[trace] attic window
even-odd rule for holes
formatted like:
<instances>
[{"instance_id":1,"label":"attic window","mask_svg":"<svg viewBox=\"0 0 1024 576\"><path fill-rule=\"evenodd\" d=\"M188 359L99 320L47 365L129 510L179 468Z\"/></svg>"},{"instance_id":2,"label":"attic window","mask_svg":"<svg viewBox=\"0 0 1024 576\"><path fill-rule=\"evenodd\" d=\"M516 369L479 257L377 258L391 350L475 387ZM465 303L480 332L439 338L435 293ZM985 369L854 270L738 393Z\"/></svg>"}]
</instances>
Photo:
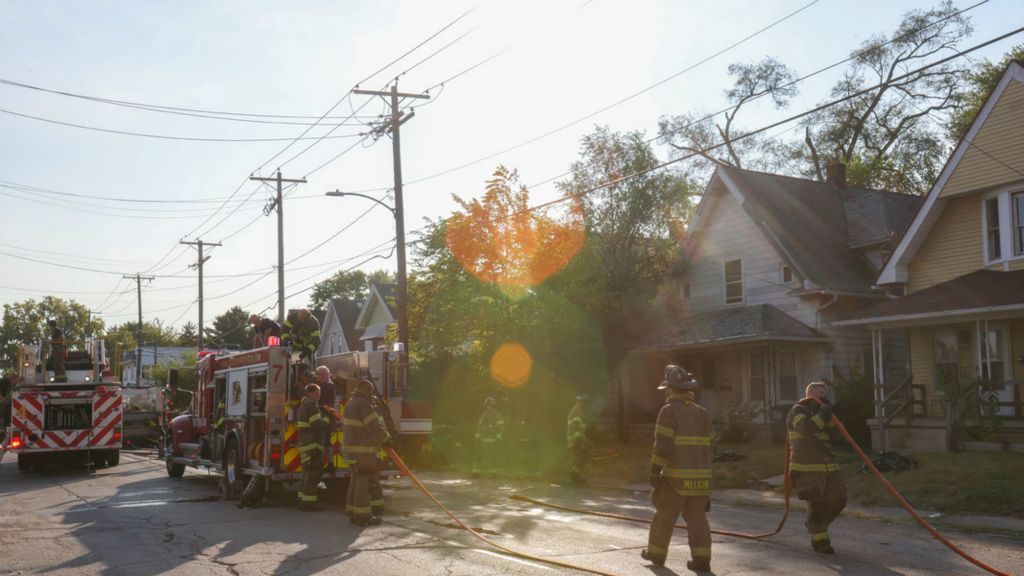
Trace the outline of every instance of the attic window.
<instances>
[{"instance_id":1,"label":"attic window","mask_svg":"<svg viewBox=\"0 0 1024 576\"><path fill-rule=\"evenodd\" d=\"M1020 256L1024 256L1024 193L1020 193L1012 195L1012 202L1014 217L1014 245L1015 255Z\"/></svg>"},{"instance_id":2,"label":"attic window","mask_svg":"<svg viewBox=\"0 0 1024 576\"><path fill-rule=\"evenodd\" d=\"M787 265L783 264L781 267L781 279L782 283L789 283L793 281L793 273L791 267Z\"/></svg>"},{"instance_id":3,"label":"attic window","mask_svg":"<svg viewBox=\"0 0 1024 576\"><path fill-rule=\"evenodd\" d=\"M987 259L989 262L1001 259L1001 238L1000 231L999 200L998 196L985 200L985 207Z\"/></svg>"},{"instance_id":4,"label":"attic window","mask_svg":"<svg viewBox=\"0 0 1024 576\"><path fill-rule=\"evenodd\" d=\"M742 267L742 260L733 260L724 262L724 277L725 299L726 304L742 303L744 301Z\"/></svg>"}]
</instances>

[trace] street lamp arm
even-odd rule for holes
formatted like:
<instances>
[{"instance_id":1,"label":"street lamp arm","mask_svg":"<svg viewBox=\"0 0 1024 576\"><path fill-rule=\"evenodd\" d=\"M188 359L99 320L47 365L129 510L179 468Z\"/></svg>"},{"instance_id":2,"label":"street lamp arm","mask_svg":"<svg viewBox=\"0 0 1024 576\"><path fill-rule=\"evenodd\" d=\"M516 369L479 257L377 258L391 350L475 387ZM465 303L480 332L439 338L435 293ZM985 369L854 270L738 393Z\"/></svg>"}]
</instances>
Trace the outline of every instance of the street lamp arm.
<instances>
[{"instance_id":1,"label":"street lamp arm","mask_svg":"<svg viewBox=\"0 0 1024 576\"><path fill-rule=\"evenodd\" d=\"M390 211L393 216L397 218L397 214L395 208L391 207L380 200L371 196L354 192L344 192L336 190L324 193L327 196L333 197L356 196L361 197L372 201L382 206Z\"/></svg>"}]
</instances>

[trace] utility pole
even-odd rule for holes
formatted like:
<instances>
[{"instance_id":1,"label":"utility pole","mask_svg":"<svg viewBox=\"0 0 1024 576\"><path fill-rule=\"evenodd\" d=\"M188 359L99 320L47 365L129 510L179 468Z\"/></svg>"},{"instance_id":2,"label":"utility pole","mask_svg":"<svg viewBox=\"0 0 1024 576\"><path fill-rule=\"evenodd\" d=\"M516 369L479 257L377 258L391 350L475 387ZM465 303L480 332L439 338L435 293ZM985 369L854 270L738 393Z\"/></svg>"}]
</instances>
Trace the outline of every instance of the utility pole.
<instances>
[{"instance_id":1,"label":"utility pole","mask_svg":"<svg viewBox=\"0 0 1024 576\"><path fill-rule=\"evenodd\" d=\"M197 339L197 347L199 351L203 351L203 324L204 320L203 309L203 264L211 257L202 255L204 246L211 246L220 247L221 243L205 243L200 239L193 242L189 242L183 240L178 243L192 246L196 246L198 251L198 260L196 266L198 273L198 316Z\"/></svg>"},{"instance_id":2,"label":"utility pole","mask_svg":"<svg viewBox=\"0 0 1024 576\"><path fill-rule=\"evenodd\" d=\"M354 90L355 94L389 97L391 109L390 122L386 130L391 134L393 146L393 161L396 227L397 257L398 310L399 338L408 353L409 348L407 306L408 302L407 287L404 217L400 140L400 126L413 117L416 111L412 110L404 115L399 108L400 99L430 99L429 94L398 93L397 78L388 92L374 91Z\"/></svg>"},{"instance_id":3,"label":"utility pole","mask_svg":"<svg viewBox=\"0 0 1024 576\"><path fill-rule=\"evenodd\" d=\"M151 276L141 276L138 272L135 276L127 275L123 275L123 279L132 279L136 280L137 286L138 314L138 325L137 340L136 355L135 359L136 363L136 387L141 387L141 382L142 366L141 349L143 333L142 308L141 285L142 280L152 281L155 277Z\"/></svg>"},{"instance_id":4,"label":"utility pole","mask_svg":"<svg viewBox=\"0 0 1024 576\"><path fill-rule=\"evenodd\" d=\"M305 178L299 179L283 179L279 168L275 177L259 177L251 176L250 180L265 182L276 182L276 199L264 209L266 215L271 210L276 209L278 217L278 303L279 313L278 322L283 324L285 319L284 270L283 225L283 204L282 199L283 183L306 183Z\"/></svg>"}]
</instances>

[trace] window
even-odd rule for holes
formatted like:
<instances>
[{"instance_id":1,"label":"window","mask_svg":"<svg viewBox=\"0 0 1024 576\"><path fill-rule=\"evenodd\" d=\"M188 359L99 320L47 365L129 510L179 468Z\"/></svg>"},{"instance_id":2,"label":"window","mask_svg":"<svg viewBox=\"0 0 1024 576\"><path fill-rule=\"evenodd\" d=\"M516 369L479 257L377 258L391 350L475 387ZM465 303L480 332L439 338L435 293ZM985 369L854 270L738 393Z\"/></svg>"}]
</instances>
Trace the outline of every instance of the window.
<instances>
[{"instance_id":1,"label":"window","mask_svg":"<svg viewBox=\"0 0 1024 576\"><path fill-rule=\"evenodd\" d=\"M1015 256L1024 256L1024 193L1018 193L1013 195L1011 204L1014 217L1014 226L1013 231L1014 237L1013 242Z\"/></svg>"},{"instance_id":2,"label":"window","mask_svg":"<svg viewBox=\"0 0 1024 576\"><path fill-rule=\"evenodd\" d=\"M785 401L796 401L799 397L797 370L797 360L795 351L782 351L777 354L777 359L778 363L777 367L779 392L779 399Z\"/></svg>"},{"instance_id":3,"label":"window","mask_svg":"<svg viewBox=\"0 0 1024 576\"><path fill-rule=\"evenodd\" d=\"M714 389L716 386L717 374L716 357L706 357L701 359L701 374L700 383L702 388L707 389Z\"/></svg>"},{"instance_id":4,"label":"window","mask_svg":"<svg viewBox=\"0 0 1024 576\"><path fill-rule=\"evenodd\" d=\"M1006 325L989 325L981 360L982 366L982 372L993 384L1000 384L1010 379L1009 369L1011 365L1007 362L1009 355L1009 342Z\"/></svg>"},{"instance_id":5,"label":"window","mask_svg":"<svg viewBox=\"0 0 1024 576\"><path fill-rule=\"evenodd\" d=\"M793 273L791 268L787 265L783 264L781 268L781 279L782 283L788 283L793 281Z\"/></svg>"},{"instance_id":6,"label":"window","mask_svg":"<svg viewBox=\"0 0 1024 576\"><path fill-rule=\"evenodd\" d=\"M985 200L986 239L987 257L988 261L1001 260L1001 241L999 219L999 197L994 197Z\"/></svg>"},{"instance_id":7,"label":"window","mask_svg":"<svg viewBox=\"0 0 1024 576\"><path fill-rule=\"evenodd\" d=\"M724 262L725 304L742 303L744 299L743 289L742 260L733 260Z\"/></svg>"}]
</instances>

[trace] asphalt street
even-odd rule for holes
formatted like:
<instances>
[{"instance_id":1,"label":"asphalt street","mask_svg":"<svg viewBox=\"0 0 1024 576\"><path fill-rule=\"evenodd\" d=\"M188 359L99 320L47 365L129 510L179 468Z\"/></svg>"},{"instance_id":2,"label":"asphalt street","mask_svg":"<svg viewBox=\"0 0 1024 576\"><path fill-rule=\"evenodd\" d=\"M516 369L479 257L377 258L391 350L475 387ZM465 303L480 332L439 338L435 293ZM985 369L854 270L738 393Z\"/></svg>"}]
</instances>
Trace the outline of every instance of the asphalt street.
<instances>
[{"instance_id":1,"label":"asphalt street","mask_svg":"<svg viewBox=\"0 0 1024 576\"><path fill-rule=\"evenodd\" d=\"M459 528L405 479L388 480L386 494L388 514L383 525L361 529L349 525L337 502L321 513L301 513L286 504L239 510L233 502L219 501L216 478L191 470L181 479L168 479L162 463L146 452L125 452L119 466L89 473L79 466L53 467L41 472L18 473L12 454L4 458L0 471L0 575L54 574L59 575L296 575L319 574L428 575L549 574L574 572L498 553ZM423 475L423 482L469 525L508 548L622 575L666 576L691 574L685 567L688 554L685 531L677 531L666 568L658 568L640 559L639 552L646 542L648 525L555 511L510 500L508 496L517 491L563 505L647 518L651 512L645 493L619 489L573 488L535 481L474 479L432 473ZM800 514L796 513L779 536L762 542L714 536L712 568L718 576L820 574L879 576L963 575L985 573L953 554L916 526L842 517L831 531L839 554L828 558L811 552ZM1024 574L1024 542L1006 537L950 532L951 538L973 555L1009 573ZM714 504L711 515L713 529L766 532L779 521L780 509Z\"/></svg>"}]
</instances>

